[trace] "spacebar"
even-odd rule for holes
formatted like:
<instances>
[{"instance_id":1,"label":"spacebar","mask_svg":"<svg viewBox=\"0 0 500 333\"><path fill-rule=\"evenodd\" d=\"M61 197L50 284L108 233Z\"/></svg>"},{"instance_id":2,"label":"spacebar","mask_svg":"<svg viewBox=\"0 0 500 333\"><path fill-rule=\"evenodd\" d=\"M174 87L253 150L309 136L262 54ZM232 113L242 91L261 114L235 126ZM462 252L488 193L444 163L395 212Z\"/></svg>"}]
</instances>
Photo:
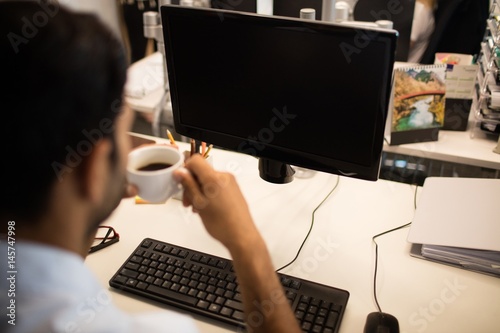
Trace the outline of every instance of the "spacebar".
<instances>
[{"instance_id":1,"label":"spacebar","mask_svg":"<svg viewBox=\"0 0 500 333\"><path fill-rule=\"evenodd\" d=\"M154 285L149 285L146 290L150 291L152 293L180 302L194 306L197 302L197 299L193 297L175 292L172 291L167 289L158 287Z\"/></svg>"}]
</instances>

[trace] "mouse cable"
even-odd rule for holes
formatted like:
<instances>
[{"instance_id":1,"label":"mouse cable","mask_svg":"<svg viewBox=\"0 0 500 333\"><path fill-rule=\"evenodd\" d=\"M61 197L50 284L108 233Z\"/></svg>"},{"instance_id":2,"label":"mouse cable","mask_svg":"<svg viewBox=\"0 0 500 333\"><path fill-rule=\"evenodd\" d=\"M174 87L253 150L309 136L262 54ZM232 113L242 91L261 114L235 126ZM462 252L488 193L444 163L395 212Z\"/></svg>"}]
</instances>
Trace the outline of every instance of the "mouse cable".
<instances>
[{"instance_id":1,"label":"mouse cable","mask_svg":"<svg viewBox=\"0 0 500 333\"><path fill-rule=\"evenodd\" d=\"M376 241L378 237L403 228L410 226L412 222L408 223L400 226L383 232L376 235L372 237L372 240L375 244L375 265L374 269L373 290L373 294L376 305L379 312L382 312L381 308L378 301L376 290L377 271L378 269L378 245ZM414 209L416 209L416 201L418 186L415 186L414 199Z\"/></svg>"},{"instance_id":2,"label":"mouse cable","mask_svg":"<svg viewBox=\"0 0 500 333\"><path fill-rule=\"evenodd\" d=\"M337 176L337 179L335 185L325 197L312 212L312 217L310 226L308 231L295 256L290 262L280 268L275 271L278 272L294 263L295 261L298 257L310 234L314 225L314 223L315 213L337 188L339 184L340 178L340 176Z\"/></svg>"}]
</instances>

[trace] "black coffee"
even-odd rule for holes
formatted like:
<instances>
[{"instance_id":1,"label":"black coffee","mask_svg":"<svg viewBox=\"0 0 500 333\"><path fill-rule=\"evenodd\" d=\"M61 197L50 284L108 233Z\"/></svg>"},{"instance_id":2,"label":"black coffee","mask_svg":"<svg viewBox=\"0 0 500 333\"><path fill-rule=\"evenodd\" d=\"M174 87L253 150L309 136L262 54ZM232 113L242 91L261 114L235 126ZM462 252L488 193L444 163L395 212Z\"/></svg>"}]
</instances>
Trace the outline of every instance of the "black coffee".
<instances>
[{"instance_id":1,"label":"black coffee","mask_svg":"<svg viewBox=\"0 0 500 333\"><path fill-rule=\"evenodd\" d=\"M152 163L139 168L138 167L138 171L154 171L164 169L172 166L171 164L163 163Z\"/></svg>"}]
</instances>

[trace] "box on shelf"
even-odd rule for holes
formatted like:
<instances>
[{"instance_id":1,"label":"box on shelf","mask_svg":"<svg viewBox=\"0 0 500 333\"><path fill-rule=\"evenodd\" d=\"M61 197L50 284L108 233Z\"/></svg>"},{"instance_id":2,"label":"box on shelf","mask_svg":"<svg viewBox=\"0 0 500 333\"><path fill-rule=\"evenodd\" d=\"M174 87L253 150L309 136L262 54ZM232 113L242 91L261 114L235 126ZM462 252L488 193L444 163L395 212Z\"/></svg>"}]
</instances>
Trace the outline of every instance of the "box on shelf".
<instances>
[{"instance_id":1,"label":"box on shelf","mask_svg":"<svg viewBox=\"0 0 500 333\"><path fill-rule=\"evenodd\" d=\"M449 53L436 53L435 58L435 64L446 64L446 77L445 112L444 121L442 129L446 130L465 131L467 128L468 121L471 108L478 68L478 65L472 64L473 56L469 55Z\"/></svg>"}]
</instances>

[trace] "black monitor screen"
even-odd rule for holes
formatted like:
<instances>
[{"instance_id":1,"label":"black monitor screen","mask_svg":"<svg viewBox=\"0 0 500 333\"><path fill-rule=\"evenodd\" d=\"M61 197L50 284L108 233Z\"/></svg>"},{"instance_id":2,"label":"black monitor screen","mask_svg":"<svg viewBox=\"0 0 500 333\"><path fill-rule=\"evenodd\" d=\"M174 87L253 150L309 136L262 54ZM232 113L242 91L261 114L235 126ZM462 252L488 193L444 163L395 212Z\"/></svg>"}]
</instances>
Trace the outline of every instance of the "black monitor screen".
<instances>
[{"instance_id":1,"label":"black monitor screen","mask_svg":"<svg viewBox=\"0 0 500 333\"><path fill-rule=\"evenodd\" d=\"M161 8L169 81L175 127L178 133L236 151L311 169L371 180L377 179L389 98L397 34L393 31L381 30L367 30L318 22L225 11L166 6Z\"/></svg>"}]
</instances>

